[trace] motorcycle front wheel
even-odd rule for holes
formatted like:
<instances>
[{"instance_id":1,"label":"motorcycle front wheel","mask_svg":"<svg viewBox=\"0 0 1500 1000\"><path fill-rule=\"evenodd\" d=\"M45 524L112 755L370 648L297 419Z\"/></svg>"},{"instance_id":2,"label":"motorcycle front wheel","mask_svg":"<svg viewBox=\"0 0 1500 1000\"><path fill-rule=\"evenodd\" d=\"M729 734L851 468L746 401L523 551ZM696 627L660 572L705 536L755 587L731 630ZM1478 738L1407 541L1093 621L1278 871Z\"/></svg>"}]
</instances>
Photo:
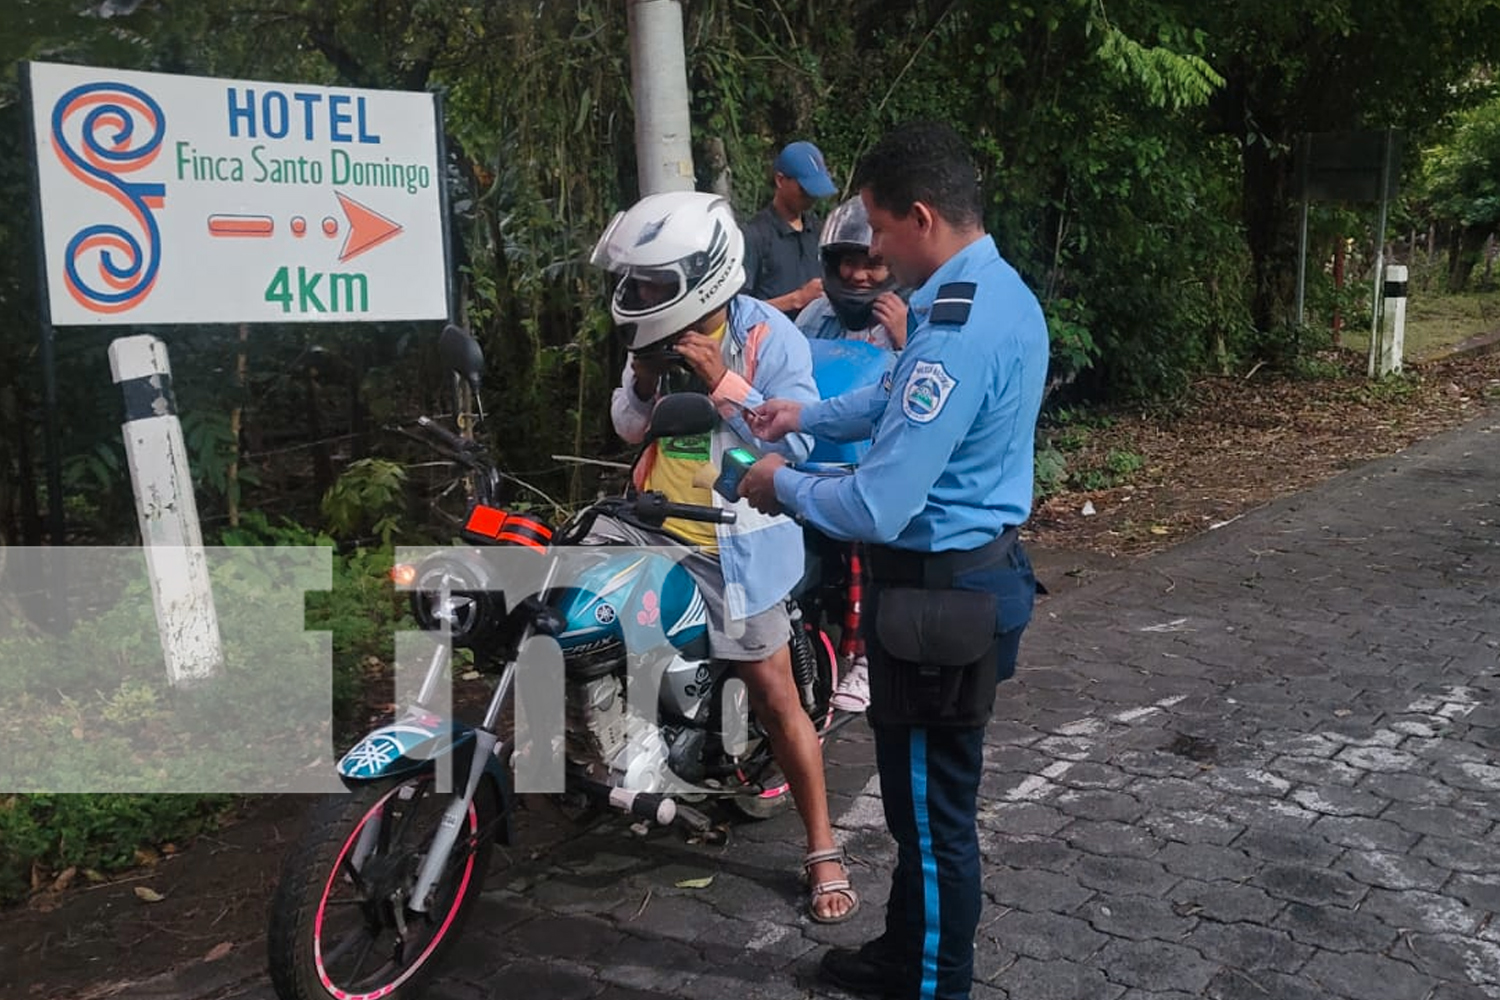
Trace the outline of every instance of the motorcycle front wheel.
<instances>
[{"instance_id":1,"label":"motorcycle front wheel","mask_svg":"<svg viewBox=\"0 0 1500 1000\"><path fill-rule=\"evenodd\" d=\"M497 805L493 787L483 781L470 805L447 865L424 912L411 908L410 893L451 795L434 791L431 773L400 782L362 786L347 794L331 796L312 811L306 834L287 856L271 908L268 941L269 970L279 1000L405 1000L415 997L459 932L481 891L493 844Z\"/></svg>"}]
</instances>

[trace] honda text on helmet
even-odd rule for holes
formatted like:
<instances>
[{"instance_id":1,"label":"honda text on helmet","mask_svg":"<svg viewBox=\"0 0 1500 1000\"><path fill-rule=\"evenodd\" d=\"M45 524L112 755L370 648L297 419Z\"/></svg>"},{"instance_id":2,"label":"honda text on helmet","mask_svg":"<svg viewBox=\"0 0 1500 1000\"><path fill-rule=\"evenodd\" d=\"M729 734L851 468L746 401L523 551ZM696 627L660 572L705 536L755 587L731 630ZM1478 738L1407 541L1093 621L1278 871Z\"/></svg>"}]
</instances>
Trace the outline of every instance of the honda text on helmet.
<instances>
[{"instance_id":1,"label":"honda text on helmet","mask_svg":"<svg viewBox=\"0 0 1500 1000\"><path fill-rule=\"evenodd\" d=\"M649 195L615 216L595 246L590 263L621 276L611 302L611 313L632 352L666 348L669 340L730 302L745 284L744 239L726 198L701 192L671 192Z\"/></svg>"},{"instance_id":2,"label":"honda text on helmet","mask_svg":"<svg viewBox=\"0 0 1500 1000\"><path fill-rule=\"evenodd\" d=\"M841 203L826 219L820 235L820 254L824 269L823 289L839 319L847 330L863 330L871 326L873 305L880 294L897 288L897 282L884 265L870 260L871 229L866 209L859 197L855 196ZM883 276L876 280L850 281L845 279L841 266L846 259L855 256L862 261L861 271L876 271Z\"/></svg>"}]
</instances>

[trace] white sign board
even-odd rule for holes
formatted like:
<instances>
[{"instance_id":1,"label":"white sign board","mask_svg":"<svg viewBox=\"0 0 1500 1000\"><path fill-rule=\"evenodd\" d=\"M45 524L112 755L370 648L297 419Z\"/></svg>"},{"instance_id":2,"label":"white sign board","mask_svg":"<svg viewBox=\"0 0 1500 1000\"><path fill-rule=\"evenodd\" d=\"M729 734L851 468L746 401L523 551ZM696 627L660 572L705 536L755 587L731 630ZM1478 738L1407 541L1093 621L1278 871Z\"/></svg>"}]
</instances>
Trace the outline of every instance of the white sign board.
<instances>
[{"instance_id":1,"label":"white sign board","mask_svg":"<svg viewBox=\"0 0 1500 1000\"><path fill-rule=\"evenodd\" d=\"M49 305L54 325L281 322L444 319L449 315L437 101L429 94L239 81L33 63L29 69Z\"/></svg>"}]
</instances>

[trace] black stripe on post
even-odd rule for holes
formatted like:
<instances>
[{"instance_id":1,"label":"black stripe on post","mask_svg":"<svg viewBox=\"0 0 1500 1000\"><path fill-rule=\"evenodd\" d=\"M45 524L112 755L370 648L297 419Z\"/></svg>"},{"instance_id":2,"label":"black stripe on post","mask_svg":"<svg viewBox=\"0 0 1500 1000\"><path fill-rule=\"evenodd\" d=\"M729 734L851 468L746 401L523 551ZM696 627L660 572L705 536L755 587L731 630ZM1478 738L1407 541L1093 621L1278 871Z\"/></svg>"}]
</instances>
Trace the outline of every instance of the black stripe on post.
<instances>
[{"instance_id":1,"label":"black stripe on post","mask_svg":"<svg viewBox=\"0 0 1500 1000\"><path fill-rule=\"evenodd\" d=\"M155 417L175 415L177 411L169 374L154 374L133 379L124 380L119 383L124 396L126 422Z\"/></svg>"},{"instance_id":2,"label":"black stripe on post","mask_svg":"<svg viewBox=\"0 0 1500 1000\"><path fill-rule=\"evenodd\" d=\"M1408 291L1408 281L1387 281L1384 285L1384 298L1403 298L1407 297Z\"/></svg>"}]
</instances>

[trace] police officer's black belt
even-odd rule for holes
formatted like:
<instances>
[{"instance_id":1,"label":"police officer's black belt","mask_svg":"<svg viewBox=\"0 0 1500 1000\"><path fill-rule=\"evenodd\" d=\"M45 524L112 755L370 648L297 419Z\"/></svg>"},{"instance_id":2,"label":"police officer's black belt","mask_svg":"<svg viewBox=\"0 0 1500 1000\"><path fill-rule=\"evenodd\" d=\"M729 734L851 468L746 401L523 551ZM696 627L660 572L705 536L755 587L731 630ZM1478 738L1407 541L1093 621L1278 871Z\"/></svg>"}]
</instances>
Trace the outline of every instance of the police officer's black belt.
<instances>
[{"instance_id":1,"label":"police officer's black belt","mask_svg":"<svg viewBox=\"0 0 1500 1000\"><path fill-rule=\"evenodd\" d=\"M933 553L925 553L877 545L868 546L866 563L872 579L882 584L942 588L950 587L954 577L1000 563L1007 559L1018 538L1017 527L1011 526L990 542L971 550L952 550Z\"/></svg>"}]
</instances>

